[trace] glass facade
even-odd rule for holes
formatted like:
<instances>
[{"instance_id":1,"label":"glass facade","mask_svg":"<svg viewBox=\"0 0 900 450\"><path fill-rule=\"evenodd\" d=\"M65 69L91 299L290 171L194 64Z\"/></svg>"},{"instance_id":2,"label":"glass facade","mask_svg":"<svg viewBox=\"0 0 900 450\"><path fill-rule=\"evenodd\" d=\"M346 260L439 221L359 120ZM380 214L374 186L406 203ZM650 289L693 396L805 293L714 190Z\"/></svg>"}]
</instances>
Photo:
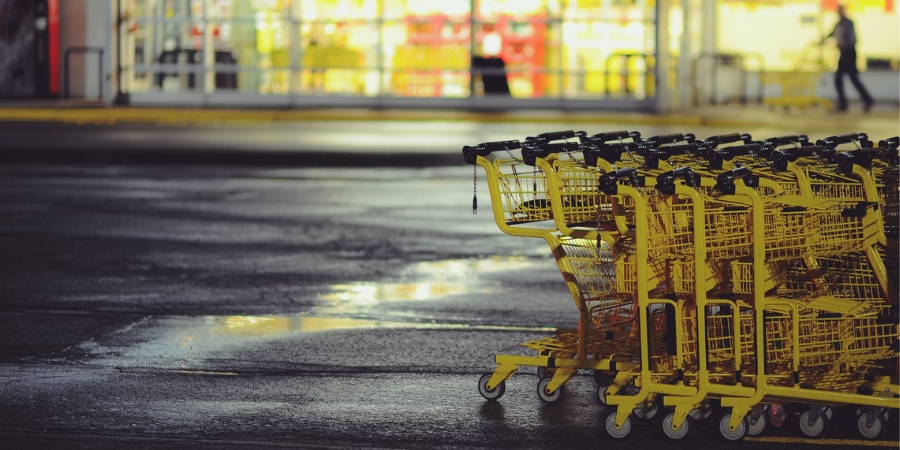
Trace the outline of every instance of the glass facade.
<instances>
[{"instance_id":1,"label":"glass facade","mask_svg":"<svg viewBox=\"0 0 900 450\"><path fill-rule=\"evenodd\" d=\"M838 52L834 44L819 45L821 38L831 32L838 20L836 9L839 4L843 4L847 10L848 15L854 22L857 39L858 67L865 72L870 60L879 60L894 64L894 71L900 50L900 16L893 0L785 0L774 2L763 2L747 0L724 0L717 5L717 47L719 51L759 55L766 71L811 70L831 70L837 66Z\"/></svg>"},{"instance_id":2,"label":"glass facade","mask_svg":"<svg viewBox=\"0 0 900 450\"><path fill-rule=\"evenodd\" d=\"M127 93L172 92L222 93L231 92L265 95L432 98L466 98L497 94L519 99L617 99L640 100L654 97L656 89L657 6L655 0L318 0L122 0L120 39L122 43L122 88Z\"/></svg>"}]
</instances>

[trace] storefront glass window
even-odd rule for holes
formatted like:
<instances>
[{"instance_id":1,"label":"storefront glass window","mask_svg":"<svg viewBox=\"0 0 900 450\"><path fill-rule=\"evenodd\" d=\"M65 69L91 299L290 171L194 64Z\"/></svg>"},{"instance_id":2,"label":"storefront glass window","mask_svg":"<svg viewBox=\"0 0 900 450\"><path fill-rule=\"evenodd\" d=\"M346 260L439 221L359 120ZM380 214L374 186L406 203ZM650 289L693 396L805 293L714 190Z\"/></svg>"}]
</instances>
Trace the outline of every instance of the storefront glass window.
<instances>
[{"instance_id":1,"label":"storefront glass window","mask_svg":"<svg viewBox=\"0 0 900 450\"><path fill-rule=\"evenodd\" d=\"M384 22L381 48L383 75L382 83L384 95L408 97L465 97L469 95L470 76L469 72L471 31L469 2L435 2L427 0L384 0L383 5Z\"/></svg>"},{"instance_id":2,"label":"storefront glass window","mask_svg":"<svg viewBox=\"0 0 900 450\"><path fill-rule=\"evenodd\" d=\"M378 41L378 28L374 22L338 22L317 20L308 22L302 22L299 26L298 60L300 68L296 91L303 94L341 94L373 96L378 95L377 45Z\"/></svg>"},{"instance_id":3,"label":"storefront glass window","mask_svg":"<svg viewBox=\"0 0 900 450\"><path fill-rule=\"evenodd\" d=\"M601 0L570 0L563 3L562 33L563 37L562 60L565 96L580 98L645 98L653 95L654 84L656 28L655 17L655 1Z\"/></svg>"},{"instance_id":4,"label":"storefront glass window","mask_svg":"<svg viewBox=\"0 0 900 450\"><path fill-rule=\"evenodd\" d=\"M168 92L199 89L207 92L230 91L270 94L378 96L445 98L500 94L518 98L645 98L653 95L656 12L655 0L467 0L439 2L431 0L125 0L127 6L121 31L130 57L123 61L128 78L123 84L133 92L156 90Z\"/></svg>"},{"instance_id":5,"label":"storefront glass window","mask_svg":"<svg viewBox=\"0 0 900 450\"><path fill-rule=\"evenodd\" d=\"M798 69L831 71L836 65L838 54L833 44L818 45L822 37L830 33L838 19L835 10L839 2L824 0L801 0L783 1L770 4L746 0L720 1L717 12L717 42L720 52L754 53L762 56L766 71L782 71ZM861 70L865 70L869 58L895 61L900 53L900 20L895 3L890 0L853 0L843 2L850 18L854 21L858 42L857 46L858 64ZM774 32L760 32L760 30L777 30Z\"/></svg>"}]
</instances>

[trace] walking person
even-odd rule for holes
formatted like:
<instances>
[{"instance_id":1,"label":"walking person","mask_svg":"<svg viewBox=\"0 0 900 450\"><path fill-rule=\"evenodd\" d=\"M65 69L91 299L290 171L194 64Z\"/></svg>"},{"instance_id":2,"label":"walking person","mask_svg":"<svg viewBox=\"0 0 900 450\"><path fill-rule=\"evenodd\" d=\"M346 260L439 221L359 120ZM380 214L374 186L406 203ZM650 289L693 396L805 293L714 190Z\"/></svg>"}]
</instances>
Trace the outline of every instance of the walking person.
<instances>
[{"instance_id":1,"label":"walking person","mask_svg":"<svg viewBox=\"0 0 900 450\"><path fill-rule=\"evenodd\" d=\"M837 92L838 100L836 111L841 112L846 111L848 107L847 101L844 91L843 78L846 73L862 99L864 112L868 112L871 108L874 101L859 79L859 73L856 63L857 56L855 47L857 42L853 21L848 18L843 5L838 5L837 12L840 17L832 32L822 42L831 37L835 38L840 54L837 70L835 74L835 87Z\"/></svg>"}]
</instances>

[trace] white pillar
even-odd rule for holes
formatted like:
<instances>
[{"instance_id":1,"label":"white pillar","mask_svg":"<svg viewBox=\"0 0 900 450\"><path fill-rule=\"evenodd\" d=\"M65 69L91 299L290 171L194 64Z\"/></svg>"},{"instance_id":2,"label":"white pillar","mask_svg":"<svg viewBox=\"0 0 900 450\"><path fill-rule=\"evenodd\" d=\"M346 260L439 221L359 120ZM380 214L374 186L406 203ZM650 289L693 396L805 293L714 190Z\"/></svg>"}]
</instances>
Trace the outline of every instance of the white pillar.
<instances>
[{"instance_id":1,"label":"white pillar","mask_svg":"<svg viewBox=\"0 0 900 450\"><path fill-rule=\"evenodd\" d=\"M112 13L112 0L87 0L86 5L87 7L85 41L87 47L103 48L102 72L98 53L92 53L85 57L85 89L85 98L91 99L99 97L102 78L102 97L106 103L111 103L113 92L110 90L114 59L112 42L113 34L112 30L116 30L115 23Z\"/></svg>"},{"instance_id":2,"label":"white pillar","mask_svg":"<svg viewBox=\"0 0 900 450\"><path fill-rule=\"evenodd\" d=\"M60 51L61 83L65 83L65 76L69 77L70 97L75 98L97 99L100 93L102 77L103 100L108 104L113 100L114 91L112 82L115 59L113 41L116 31L113 0L65 0L60 2ZM101 71L99 56L96 52L72 54L69 61L68 74L65 73L65 58L66 50L75 47L103 48L103 66ZM64 84L60 90L65 90Z\"/></svg>"}]
</instances>

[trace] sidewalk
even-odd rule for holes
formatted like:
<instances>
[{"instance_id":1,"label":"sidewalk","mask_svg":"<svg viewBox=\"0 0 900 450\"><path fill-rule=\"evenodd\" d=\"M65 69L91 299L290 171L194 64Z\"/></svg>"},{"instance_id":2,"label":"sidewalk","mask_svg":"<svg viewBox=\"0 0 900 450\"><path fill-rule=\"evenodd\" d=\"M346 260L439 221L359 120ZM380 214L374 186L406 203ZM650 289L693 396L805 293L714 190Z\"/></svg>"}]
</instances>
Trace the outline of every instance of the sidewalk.
<instances>
[{"instance_id":1,"label":"sidewalk","mask_svg":"<svg viewBox=\"0 0 900 450\"><path fill-rule=\"evenodd\" d=\"M721 127L741 129L765 127L788 130L827 129L854 127L871 132L900 132L900 109L895 105L881 105L868 114L863 114L858 107L845 114L833 114L819 108L797 109L788 111L767 109L756 104L745 106L734 105L701 107L689 111L663 114L654 114L635 112L567 112L547 110L529 110L513 112L478 112L435 110L380 110L343 108L302 110L256 109L105 107L96 102L72 100L68 101L0 102L0 122L47 122L85 125L146 124L178 126L311 121L404 121L447 122L607 124L701 127Z\"/></svg>"}]
</instances>

